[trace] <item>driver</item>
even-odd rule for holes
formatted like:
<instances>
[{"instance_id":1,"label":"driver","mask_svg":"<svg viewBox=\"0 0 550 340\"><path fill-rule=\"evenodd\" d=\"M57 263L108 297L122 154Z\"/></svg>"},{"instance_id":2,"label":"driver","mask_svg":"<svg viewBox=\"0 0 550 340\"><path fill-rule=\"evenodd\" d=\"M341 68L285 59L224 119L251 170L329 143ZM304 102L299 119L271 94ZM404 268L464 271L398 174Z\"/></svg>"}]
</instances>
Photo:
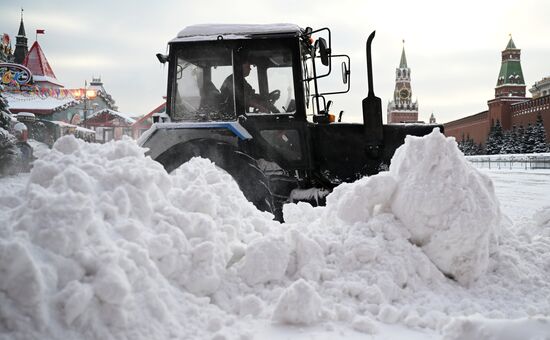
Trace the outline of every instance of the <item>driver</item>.
<instances>
[{"instance_id":1,"label":"driver","mask_svg":"<svg viewBox=\"0 0 550 340\"><path fill-rule=\"evenodd\" d=\"M272 112L279 112L274 105L269 105L269 103L261 98L260 95L256 94L252 86L244 78L244 101L246 111L249 107L253 107L254 111L267 113ZM233 101L233 74L230 74L224 81L220 89L221 94L232 107ZM247 61L242 65L243 77L245 78L249 76L251 71L251 63ZM238 86L235 96L238 97L240 96L240 89Z\"/></svg>"}]
</instances>

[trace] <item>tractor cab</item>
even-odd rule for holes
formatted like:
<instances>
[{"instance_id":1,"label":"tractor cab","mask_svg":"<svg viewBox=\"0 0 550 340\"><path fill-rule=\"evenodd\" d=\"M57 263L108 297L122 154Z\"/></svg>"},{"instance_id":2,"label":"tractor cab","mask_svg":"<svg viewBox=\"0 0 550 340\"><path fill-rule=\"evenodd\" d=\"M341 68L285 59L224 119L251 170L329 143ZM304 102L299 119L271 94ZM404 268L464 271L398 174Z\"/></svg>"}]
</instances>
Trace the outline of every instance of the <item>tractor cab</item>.
<instances>
[{"instance_id":1,"label":"tractor cab","mask_svg":"<svg viewBox=\"0 0 550 340\"><path fill-rule=\"evenodd\" d=\"M235 120L242 115L282 114L301 120L306 120L306 110L315 104L315 114L319 115L328 112L323 93L319 94L316 80L329 75L331 64L328 58L346 57L347 61L342 66L344 82L348 84L348 89L337 93L343 93L349 90L349 56L330 56L330 31L326 28L316 31L288 24L277 25L196 25L185 28L170 43L170 56L157 55L162 62L169 61L168 105L167 110L173 122L180 121L220 121ZM316 71L316 58L329 68L327 74L318 75ZM325 39L321 38L314 43L311 35L320 31L326 31L329 38L328 46Z\"/></svg>"},{"instance_id":2,"label":"tractor cab","mask_svg":"<svg viewBox=\"0 0 550 340\"><path fill-rule=\"evenodd\" d=\"M267 114L294 115L297 110L297 100L303 105L303 97L301 85L300 54L297 48L301 31L296 27L281 26L278 30L274 28L261 30L241 29L237 34L237 27L230 31L224 26L205 27L204 31L209 33L198 37L195 26L181 32L170 44L170 62L169 73L175 75L169 78L168 113L173 121L222 121L235 120L242 115L263 115Z\"/></svg>"},{"instance_id":3,"label":"tractor cab","mask_svg":"<svg viewBox=\"0 0 550 340\"><path fill-rule=\"evenodd\" d=\"M308 121L329 123L328 108L323 94L318 92L317 79L327 76L330 69L330 32L327 28L315 31L309 28L304 29L290 24L271 25L196 25L185 28L169 43L170 51L169 56L156 55L162 61L169 61L167 112L172 122L225 122L236 121L251 134L251 140L240 140L240 147L253 157L266 159L286 168L306 170L313 166ZM342 69L349 91L349 56ZM314 42L311 36L320 31L326 31L329 42L322 38ZM317 75L317 63L323 64L327 74Z\"/></svg>"}]
</instances>

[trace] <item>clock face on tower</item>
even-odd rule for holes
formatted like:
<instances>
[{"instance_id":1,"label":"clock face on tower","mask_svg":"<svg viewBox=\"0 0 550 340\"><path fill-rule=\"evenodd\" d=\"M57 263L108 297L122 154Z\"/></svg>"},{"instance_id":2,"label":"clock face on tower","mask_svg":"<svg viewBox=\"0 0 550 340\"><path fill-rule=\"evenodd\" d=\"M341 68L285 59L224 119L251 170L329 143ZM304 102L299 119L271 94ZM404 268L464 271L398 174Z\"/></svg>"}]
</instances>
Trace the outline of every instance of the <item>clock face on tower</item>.
<instances>
[{"instance_id":1,"label":"clock face on tower","mask_svg":"<svg viewBox=\"0 0 550 340\"><path fill-rule=\"evenodd\" d=\"M409 96L409 91L406 89L402 89L399 91L399 95L401 99L407 99Z\"/></svg>"}]
</instances>

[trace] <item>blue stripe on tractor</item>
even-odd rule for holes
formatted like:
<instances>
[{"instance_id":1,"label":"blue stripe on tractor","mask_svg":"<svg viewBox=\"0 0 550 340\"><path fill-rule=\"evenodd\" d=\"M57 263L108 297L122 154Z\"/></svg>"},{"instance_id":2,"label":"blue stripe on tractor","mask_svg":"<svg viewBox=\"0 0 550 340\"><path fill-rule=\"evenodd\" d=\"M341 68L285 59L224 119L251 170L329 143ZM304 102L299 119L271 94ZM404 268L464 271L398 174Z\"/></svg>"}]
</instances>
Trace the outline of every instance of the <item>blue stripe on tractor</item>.
<instances>
[{"instance_id":1,"label":"blue stripe on tractor","mask_svg":"<svg viewBox=\"0 0 550 340\"><path fill-rule=\"evenodd\" d=\"M218 123L219 126L223 128L229 128L238 138L242 140L250 139L253 137L239 124L237 127L236 123Z\"/></svg>"},{"instance_id":2,"label":"blue stripe on tractor","mask_svg":"<svg viewBox=\"0 0 550 340\"><path fill-rule=\"evenodd\" d=\"M242 140L251 139L252 137L245 128L242 127L239 123L235 122L201 122L199 123L190 123L176 124L181 128L203 129L207 129L218 128L227 129L233 132L238 138Z\"/></svg>"}]
</instances>

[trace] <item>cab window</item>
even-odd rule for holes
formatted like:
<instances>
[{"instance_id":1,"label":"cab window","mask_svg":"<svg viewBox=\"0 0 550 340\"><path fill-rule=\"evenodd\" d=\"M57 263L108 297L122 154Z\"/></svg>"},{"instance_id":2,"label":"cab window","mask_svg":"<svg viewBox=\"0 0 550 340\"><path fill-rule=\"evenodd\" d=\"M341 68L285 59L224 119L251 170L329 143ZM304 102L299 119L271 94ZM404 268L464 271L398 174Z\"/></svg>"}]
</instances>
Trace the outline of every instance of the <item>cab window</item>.
<instances>
[{"instance_id":1,"label":"cab window","mask_svg":"<svg viewBox=\"0 0 550 340\"><path fill-rule=\"evenodd\" d=\"M290 46L272 41L246 41L244 42L229 42L222 45L218 43L198 44L189 44L181 47L177 53L176 64L173 68L175 82L172 86L173 105L171 115L172 121L196 121L235 120L240 114L295 114L296 108L292 53Z\"/></svg>"},{"instance_id":2,"label":"cab window","mask_svg":"<svg viewBox=\"0 0 550 340\"><path fill-rule=\"evenodd\" d=\"M266 44L260 44L249 48L241 59L243 68L244 88L243 101L246 114L293 114L296 110L292 58L291 48L284 46L278 46L274 47Z\"/></svg>"},{"instance_id":3,"label":"cab window","mask_svg":"<svg viewBox=\"0 0 550 340\"><path fill-rule=\"evenodd\" d=\"M194 121L225 120L235 119L235 109L233 103L222 97L220 90L222 83L233 72L232 50L223 47L208 45L209 46L188 46L177 53L177 63L174 70L176 75L173 87L174 105L171 116L173 121L189 120Z\"/></svg>"}]
</instances>

